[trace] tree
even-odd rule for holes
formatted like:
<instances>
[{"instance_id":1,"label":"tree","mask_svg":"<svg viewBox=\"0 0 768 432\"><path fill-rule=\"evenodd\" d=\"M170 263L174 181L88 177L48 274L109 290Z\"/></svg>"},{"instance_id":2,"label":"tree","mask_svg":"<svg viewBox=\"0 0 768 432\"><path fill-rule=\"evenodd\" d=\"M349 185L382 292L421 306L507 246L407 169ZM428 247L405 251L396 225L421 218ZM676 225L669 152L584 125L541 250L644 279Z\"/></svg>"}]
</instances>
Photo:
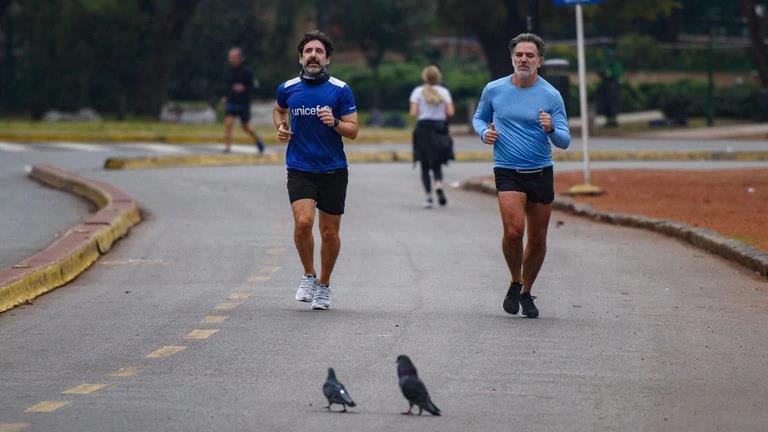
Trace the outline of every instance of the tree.
<instances>
[{"instance_id":1,"label":"tree","mask_svg":"<svg viewBox=\"0 0 768 432\"><path fill-rule=\"evenodd\" d=\"M511 73L511 61L508 52L508 44L512 37L527 30L526 16L522 13L522 6L517 0L477 0L470 2L462 0L440 0L438 14L449 22L475 36L482 48L491 77L495 79ZM530 2L524 2L528 4L538 4Z\"/></svg>"},{"instance_id":2,"label":"tree","mask_svg":"<svg viewBox=\"0 0 768 432\"><path fill-rule=\"evenodd\" d=\"M334 2L329 18L330 25L347 40L352 41L361 50L367 65L371 69L373 78L372 118L377 119L381 102L381 94L379 68L387 51L407 53L420 34L425 34L434 12L432 3L418 0L372 0L363 2L358 0L340 0Z\"/></svg>"},{"instance_id":3,"label":"tree","mask_svg":"<svg viewBox=\"0 0 768 432\"><path fill-rule=\"evenodd\" d=\"M768 48L765 43L764 38L764 30L763 26L765 18L765 12L760 16L757 12L757 5L755 0L742 0L743 12L746 19L749 32L749 37L751 42L754 61L763 86L768 88ZM763 11L766 9L763 6Z\"/></svg>"},{"instance_id":4,"label":"tree","mask_svg":"<svg viewBox=\"0 0 768 432\"><path fill-rule=\"evenodd\" d=\"M485 55L488 69L494 79L511 73L512 69L508 46L509 41L518 34L528 31L542 32L537 17L546 16L550 28L555 28L554 23L573 22L573 7L553 7L549 2L517 0L476 0L469 2L462 0L439 0L439 16L458 29L463 30L476 37ZM681 6L678 0L607 0L601 4L584 8L586 21L595 23L610 34L620 34L633 27L638 20L652 22L662 17L668 16L673 10ZM527 21L530 16L531 26Z\"/></svg>"},{"instance_id":5,"label":"tree","mask_svg":"<svg viewBox=\"0 0 768 432\"><path fill-rule=\"evenodd\" d=\"M5 14L13 0L0 0L0 25L2 25L2 21Z\"/></svg>"},{"instance_id":6,"label":"tree","mask_svg":"<svg viewBox=\"0 0 768 432\"><path fill-rule=\"evenodd\" d=\"M200 0L169 0L165 8L158 16L151 41L149 54L143 64L140 76L137 92L138 96L136 110L138 114L156 117L159 113L162 105L166 101L170 78L173 67L178 56L185 30L193 15ZM151 3L146 6L152 8Z\"/></svg>"}]
</instances>

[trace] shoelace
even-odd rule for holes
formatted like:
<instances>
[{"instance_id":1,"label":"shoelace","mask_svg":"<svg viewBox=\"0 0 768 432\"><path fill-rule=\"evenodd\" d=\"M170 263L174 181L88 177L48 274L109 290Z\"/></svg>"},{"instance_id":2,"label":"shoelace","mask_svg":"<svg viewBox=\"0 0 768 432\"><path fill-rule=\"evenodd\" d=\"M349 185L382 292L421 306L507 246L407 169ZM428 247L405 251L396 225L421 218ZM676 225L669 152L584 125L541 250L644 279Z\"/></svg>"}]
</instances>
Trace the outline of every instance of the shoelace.
<instances>
[{"instance_id":1,"label":"shoelace","mask_svg":"<svg viewBox=\"0 0 768 432\"><path fill-rule=\"evenodd\" d=\"M306 292L313 292L314 290L315 278L303 277L301 283L301 289Z\"/></svg>"},{"instance_id":2,"label":"shoelace","mask_svg":"<svg viewBox=\"0 0 768 432\"><path fill-rule=\"evenodd\" d=\"M314 298L317 300L324 301L330 301L330 287L328 286L324 286L318 285L317 288Z\"/></svg>"}]
</instances>

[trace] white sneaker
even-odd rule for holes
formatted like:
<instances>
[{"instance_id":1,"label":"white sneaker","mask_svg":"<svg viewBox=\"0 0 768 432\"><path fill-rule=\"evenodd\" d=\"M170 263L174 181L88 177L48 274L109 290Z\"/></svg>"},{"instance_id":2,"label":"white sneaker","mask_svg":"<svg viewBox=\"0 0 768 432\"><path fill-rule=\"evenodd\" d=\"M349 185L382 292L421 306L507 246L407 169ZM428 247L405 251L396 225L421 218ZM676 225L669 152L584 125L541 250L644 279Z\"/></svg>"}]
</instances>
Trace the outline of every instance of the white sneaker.
<instances>
[{"instance_id":1,"label":"white sneaker","mask_svg":"<svg viewBox=\"0 0 768 432\"><path fill-rule=\"evenodd\" d=\"M312 309L323 310L329 309L331 302L331 290L329 285L316 284L316 290L311 305Z\"/></svg>"},{"instance_id":2,"label":"white sneaker","mask_svg":"<svg viewBox=\"0 0 768 432\"><path fill-rule=\"evenodd\" d=\"M425 209L429 209L433 208L433 200L431 196L426 198L423 204L423 206Z\"/></svg>"},{"instance_id":3,"label":"white sneaker","mask_svg":"<svg viewBox=\"0 0 768 432\"><path fill-rule=\"evenodd\" d=\"M313 301L317 285L316 280L316 276L310 275L304 275L301 280L298 289L296 293L296 300L303 302L309 302Z\"/></svg>"}]
</instances>

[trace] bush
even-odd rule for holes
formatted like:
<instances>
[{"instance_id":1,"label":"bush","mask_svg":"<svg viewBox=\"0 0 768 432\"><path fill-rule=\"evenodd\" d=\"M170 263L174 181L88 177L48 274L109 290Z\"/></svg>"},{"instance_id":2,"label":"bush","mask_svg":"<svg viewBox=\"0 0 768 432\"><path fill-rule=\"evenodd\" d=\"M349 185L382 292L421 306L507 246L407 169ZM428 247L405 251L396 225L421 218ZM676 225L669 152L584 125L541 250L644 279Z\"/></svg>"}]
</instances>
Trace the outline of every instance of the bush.
<instances>
[{"instance_id":1,"label":"bush","mask_svg":"<svg viewBox=\"0 0 768 432\"><path fill-rule=\"evenodd\" d=\"M381 110L406 110L409 104L408 100L413 88L421 84L421 72L425 64L409 62L382 64L379 71L381 91ZM455 103L459 107L465 104L466 99L473 99L478 100L483 88L489 80L489 74L484 68L445 64L442 68L444 85L450 90ZM364 110L370 109L372 105L373 93L373 79L372 72L365 66L341 66L337 65L330 70L333 75L348 83L354 92L358 108Z\"/></svg>"},{"instance_id":2,"label":"bush","mask_svg":"<svg viewBox=\"0 0 768 432\"><path fill-rule=\"evenodd\" d=\"M664 66L669 62L669 55L663 51L658 42L650 36L631 33L620 37L617 42L616 52L617 56L625 68L632 69L657 69Z\"/></svg>"},{"instance_id":3,"label":"bush","mask_svg":"<svg viewBox=\"0 0 768 432\"><path fill-rule=\"evenodd\" d=\"M698 80L682 80L672 83L643 83L633 87L627 83L622 83L620 111L626 112L661 109L668 118L675 120L683 120L690 117L705 117L707 113L707 82ZM740 119L759 119L762 111L758 106L759 99L758 94L762 91L759 86L750 84L733 85L735 86L715 88L713 97L714 115L718 117ZM577 84L571 84L568 112L569 117L576 117L580 115L578 89ZM590 105L601 105L597 85L593 84L588 86L588 98Z\"/></svg>"}]
</instances>

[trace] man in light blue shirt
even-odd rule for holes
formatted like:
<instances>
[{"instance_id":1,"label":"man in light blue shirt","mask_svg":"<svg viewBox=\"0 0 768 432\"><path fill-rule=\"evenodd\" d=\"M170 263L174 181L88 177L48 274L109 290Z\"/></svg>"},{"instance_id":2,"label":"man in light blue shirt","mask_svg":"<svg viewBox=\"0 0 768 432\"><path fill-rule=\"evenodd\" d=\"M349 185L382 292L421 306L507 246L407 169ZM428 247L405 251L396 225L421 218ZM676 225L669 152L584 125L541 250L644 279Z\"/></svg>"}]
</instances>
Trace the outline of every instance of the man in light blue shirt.
<instances>
[{"instance_id":1,"label":"man in light blue shirt","mask_svg":"<svg viewBox=\"0 0 768 432\"><path fill-rule=\"evenodd\" d=\"M516 314L521 306L524 317L536 318L539 313L531 295L531 289L545 257L547 230L554 198L551 144L564 150L570 145L570 134L562 97L554 87L537 74L543 60L545 44L539 36L526 32L512 39L509 46L514 70L512 75L490 82L484 89L473 120L474 129L486 144L493 145L495 179L504 231L501 247L513 279L503 302L503 308L507 313ZM527 244L522 248L526 222L528 231Z\"/></svg>"}]
</instances>

